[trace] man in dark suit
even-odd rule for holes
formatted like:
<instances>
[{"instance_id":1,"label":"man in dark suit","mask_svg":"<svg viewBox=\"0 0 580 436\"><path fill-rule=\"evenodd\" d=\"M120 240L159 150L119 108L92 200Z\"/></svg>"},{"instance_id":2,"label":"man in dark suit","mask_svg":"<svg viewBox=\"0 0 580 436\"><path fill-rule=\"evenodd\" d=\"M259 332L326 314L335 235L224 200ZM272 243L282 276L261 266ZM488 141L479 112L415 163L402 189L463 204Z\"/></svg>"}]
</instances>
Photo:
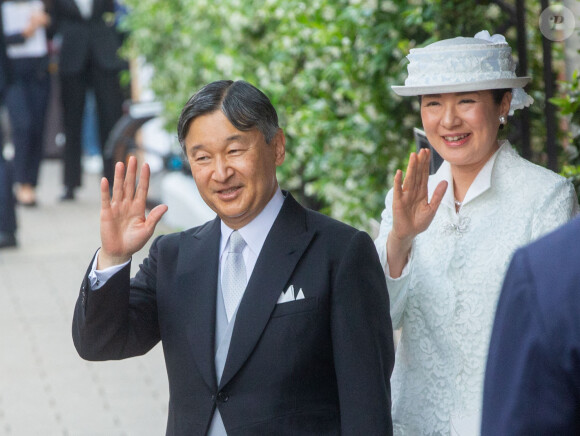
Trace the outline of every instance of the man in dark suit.
<instances>
[{"instance_id":1,"label":"man in dark suit","mask_svg":"<svg viewBox=\"0 0 580 436\"><path fill-rule=\"evenodd\" d=\"M290 194L279 190L275 169L285 160L285 138L273 106L264 94L247 82L218 81L205 86L186 103L178 124L178 133L200 194L218 216L200 227L156 238L136 277L130 280L129 258L144 245L167 207L161 204L144 217L149 171L145 164L135 192L136 160L129 160L126 176L122 162L117 164L111 200L107 180L102 179L101 246L83 282L74 315L73 338L79 355L90 360L120 359L143 354L162 341L171 391L167 435L392 435L390 408L390 379L394 358L388 296L383 272L369 235L299 205Z\"/></svg>"},{"instance_id":2,"label":"man in dark suit","mask_svg":"<svg viewBox=\"0 0 580 436\"><path fill-rule=\"evenodd\" d=\"M115 25L115 8L113 0L54 0L56 28L62 39L59 57L59 75L61 83L61 99L63 110L63 121L66 140L64 154L64 181L65 189L62 200L73 200L75 189L81 185L81 164L82 150L81 143L82 123L86 92L89 86L93 88L96 99L101 150L115 124L121 116L124 97L120 83L120 72L127 68L127 64L117 53L123 40ZM104 161L105 177L112 178L108 172L112 164Z\"/></svg>"},{"instance_id":3,"label":"man in dark suit","mask_svg":"<svg viewBox=\"0 0 580 436\"><path fill-rule=\"evenodd\" d=\"M4 137L2 129L0 124L0 249L4 248L15 247L17 244L15 235L16 229L15 204L12 179L9 163L4 160L3 153ZM0 104L4 102L4 97L10 78L10 74L6 52L6 47L3 26L2 12L0 7Z\"/></svg>"},{"instance_id":4,"label":"man in dark suit","mask_svg":"<svg viewBox=\"0 0 580 436\"><path fill-rule=\"evenodd\" d=\"M580 217L576 219L543 238L516 252L509 268L499 301L491 340L485 380L482 425L482 436L522 435L580 435Z\"/></svg>"}]
</instances>

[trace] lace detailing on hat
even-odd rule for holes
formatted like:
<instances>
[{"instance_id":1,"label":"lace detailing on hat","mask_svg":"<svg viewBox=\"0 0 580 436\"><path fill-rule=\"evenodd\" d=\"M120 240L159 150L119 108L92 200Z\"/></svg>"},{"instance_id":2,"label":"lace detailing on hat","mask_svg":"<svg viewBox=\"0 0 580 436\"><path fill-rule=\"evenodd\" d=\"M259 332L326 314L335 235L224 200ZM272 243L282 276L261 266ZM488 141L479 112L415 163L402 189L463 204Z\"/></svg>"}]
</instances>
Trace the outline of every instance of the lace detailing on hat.
<instances>
[{"instance_id":1,"label":"lace detailing on hat","mask_svg":"<svg viewBox=\"0 0 580 436\"><path fill-rule=\"evenodd\" d=\"M456 84L516 78L515 71L516 66L511 56L511 50L507 44L467 44L429 48L412 49L407 57L410 62L408 66L408 77L405 81L405 86L424 86L429 85Z\"/></svg>"},{"instance_id":2,"label":"lace detailing on hat","mask_svg":"<svg viewBox=\"0 0 580 436\"><path fill-rule=\"evenodd\" d=\"M529 106L534 101L522 88L530 81L530 77L516 77L516 64L511 54L511 48L507 43L504 36L499 34L490 35L488 31L480 31L472 38L460 37L439 41L422 48L411 49L408 57L408 75L404 86L394 86L393 90L400 95L423 95L433 93L444 93L498 89L512 89L512 103L510 109L510 116L516 110Z\"/></svg>"}]
</instances>

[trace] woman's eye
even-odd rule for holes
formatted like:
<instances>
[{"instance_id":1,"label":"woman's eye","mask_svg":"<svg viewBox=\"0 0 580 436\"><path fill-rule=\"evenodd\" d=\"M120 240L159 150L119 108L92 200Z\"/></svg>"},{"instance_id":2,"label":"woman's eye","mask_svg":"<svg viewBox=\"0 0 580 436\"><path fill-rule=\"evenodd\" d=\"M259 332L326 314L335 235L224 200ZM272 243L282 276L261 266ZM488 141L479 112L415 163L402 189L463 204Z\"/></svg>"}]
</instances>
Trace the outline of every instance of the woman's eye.
<instances>
[{"instance_id":1,"label":"woman's eye","mask_svg":"<svg viewBox=\"0 0 580 436\"><path fill-rule=\"evenodd\" d=\"M439 102L435 101L428 101L430 102L426 102L425 106L427 107L431 106L435 106L439 105Z\"/></svg>"},{"instance_id":2,"label":"woman's eye","mask_svg":"<svg viewBox=\"0 0 580 436\"><path fill-rule=\"evenodd\" d=\"M474 103L476 102L472 99L463 99L459 102L462 103Z\"/></svg>"}]
</instances>

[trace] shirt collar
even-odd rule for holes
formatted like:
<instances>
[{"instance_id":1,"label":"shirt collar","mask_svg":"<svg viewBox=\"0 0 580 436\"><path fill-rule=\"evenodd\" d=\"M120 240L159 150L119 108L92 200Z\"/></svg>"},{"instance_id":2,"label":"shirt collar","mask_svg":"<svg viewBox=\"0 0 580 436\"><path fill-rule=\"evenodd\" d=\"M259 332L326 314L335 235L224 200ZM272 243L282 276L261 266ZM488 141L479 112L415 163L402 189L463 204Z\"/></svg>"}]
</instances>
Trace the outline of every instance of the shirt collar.
<instances>
[{"instance_id":1,"label":"shirt collar","mask_svg":"<svg viewBox=\"0 0 580 436\"><path fill-rule=\"evenodd\" d=\"M93 0L75 0L75 2L80 12L82 17L85 19L90 19L92 15L93 5Z\"/></svg>"},{"instance_id":2,"label":"shirt collar","mask_svg":"<svg viewBox=\"0 0 580 436\"><path fill-rule=\"evenodd\" d=\"M244 239L247 245L254 254L258 256L269 232L283 205L285 198L279 186L274 195L261 212L249 223L238 230L241 235ZM230 236L234 230L229 227L221 220L221 229L220 258L224 251Z\"/></svg>"},{"instance_id":3,"label":"shirt collar","mask_svg":"<svg viewBox=\"0 0 580 436\"><path fill-rule=\"evenodd\" d=\"M509 148L509 142L505 141L500 141L498 150L492 155L479 172L469 188L462 203L464 205L473 200L489 189L491 185L492 175L494 164L500 151L504 148ZM453 182L450 164L444 160L439 169L434 175L430 177L428 185L429 200L440 181L448 181L448 186L441 203L455 210Z\"/></svg>"}]
</instances>

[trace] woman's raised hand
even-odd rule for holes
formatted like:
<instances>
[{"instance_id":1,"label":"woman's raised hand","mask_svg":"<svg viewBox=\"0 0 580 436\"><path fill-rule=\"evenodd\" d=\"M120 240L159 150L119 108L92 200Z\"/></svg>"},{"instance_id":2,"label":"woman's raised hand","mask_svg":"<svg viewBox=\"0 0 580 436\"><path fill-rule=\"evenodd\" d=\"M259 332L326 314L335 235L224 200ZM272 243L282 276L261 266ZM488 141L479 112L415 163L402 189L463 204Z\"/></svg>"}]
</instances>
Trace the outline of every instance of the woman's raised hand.
<instances>
[{"instance_id":1,"label":"woman's raised hand","mask_svg":"<svg viewBox=\"0 0 580 436\"><path fill-rule=\"evenodd\" d=\"M411 153L404 181L401 170L397 170L394 180L393 195L393 225L387 240L387 248L389 268L392 278L400 276L408 257L414 237L427 229L432 221L447 188L447 181L442 181L436 188L429 203L428 194L428 181L429 175L430 153L429 149L422 149L417 153Z\"/></svg>"},{"instance_id":2,"label":"woman's raised hand","mask_svg":"<svg viewBox=\"0 0 580 436\"><path fill-rule=\"evenodd\" d=\"M430 203L428 197L428 186L430 155L430 149L421 149L418 154L411 153L404 182L402 178L402 173L399 169L395 175L393 191L393 229L394 235L401 239L413 238L418 234L426 230L432 221L446 190L447 182L442 182L437 186Z\"/></svg>"},{"instance_id":3,"label":"woman's raised hand","mask_svg":"<svg viewBox=\"0 0 580 436\"><path fill-rule=\"evenodd\" d=\"M135 188L137 167L137 161L135 157L130 157L125 171L125 166L121 161L116 164L111 198L109 191L109 184L106 178L101 179L101 209L100 220L101 246L97 268L104 269L110 266L122 264L130 259L132 255L141 249L151 237L157 224L168 208L166 205L158 205L145 217L147 192L149 187L150 171L148 164L143 164L141 171L137 188Z\"/></svg>"}]
</instances>

